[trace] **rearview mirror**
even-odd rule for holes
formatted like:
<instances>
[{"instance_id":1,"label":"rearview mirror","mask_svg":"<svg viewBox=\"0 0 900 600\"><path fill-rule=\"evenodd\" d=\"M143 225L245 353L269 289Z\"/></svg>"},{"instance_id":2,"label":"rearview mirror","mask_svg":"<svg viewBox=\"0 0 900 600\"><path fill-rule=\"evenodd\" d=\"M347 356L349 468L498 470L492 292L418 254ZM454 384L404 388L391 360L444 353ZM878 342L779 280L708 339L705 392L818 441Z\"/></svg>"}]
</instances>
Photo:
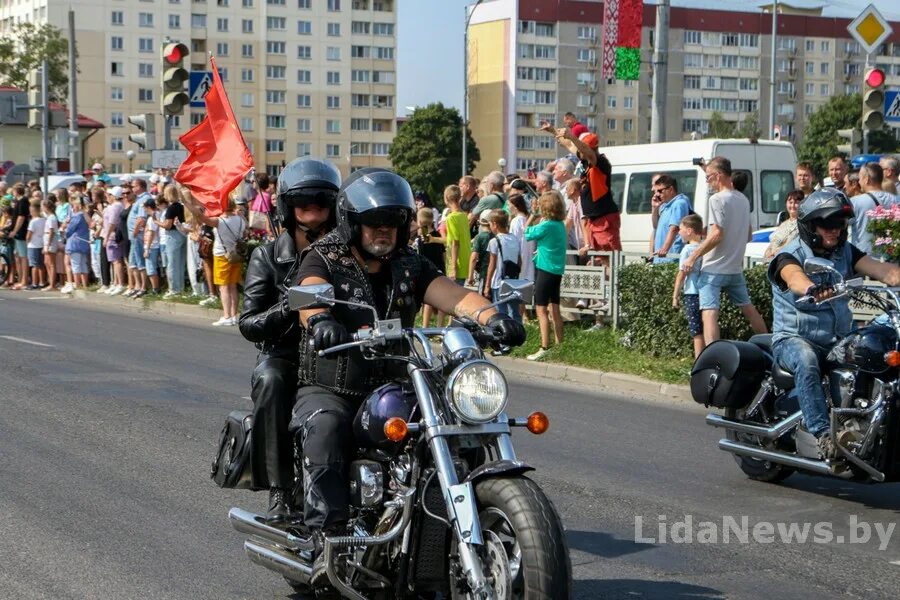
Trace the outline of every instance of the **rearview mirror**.
<instances>
[{"instance_id":1,"label":"rearview mirror","mask_svg":"<svg viewBox=\"0 0 900 600\"><path fill-rule=\"evenodd\" d=\"M815 257L805 259L803 266L804 272L809 275L828 273L836 273L833 262L826 259Z\"/></svg>"},{"instance_id":2,"label":"rearview mirror","mask_svg":"<svg viewBox=\"0 0 900 600\"><path fill-rule=\"evenodd\" d=\"M530 304L533 296L533 282L525 279L504 279L501 283L499 294L501 299L514 293L518 293L522 301L526 304Z\"/></svg>"},{"instance_id":3,"label":"rearview mirror","mask_svg":"<svg viewBox=\"0 0 900 600\"><path fill-rule=\"evenodd\" d=\"M327 283L317 284L290 287L288 291L288 303L291 310L299 310L321 306L327 306L331 305L334 298L334 289L332 285Z\"/></svg>"}]
</instances>

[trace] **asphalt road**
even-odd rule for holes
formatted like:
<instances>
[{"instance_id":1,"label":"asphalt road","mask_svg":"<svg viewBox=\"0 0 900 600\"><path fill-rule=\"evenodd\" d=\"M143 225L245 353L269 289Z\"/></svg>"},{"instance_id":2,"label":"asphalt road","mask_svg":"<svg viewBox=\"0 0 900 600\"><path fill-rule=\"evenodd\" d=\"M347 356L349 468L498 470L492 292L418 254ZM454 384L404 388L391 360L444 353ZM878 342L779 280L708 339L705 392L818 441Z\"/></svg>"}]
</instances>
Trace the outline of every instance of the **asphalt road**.
<instances>
[{"instance_id":1,"label":"asphalt road","mask_svg":"<svg viewBox=\"0 0 900 600\"><path fill-rule=\"evenodd\" d=\"M221 330L176 316L166 319L142 313L138 306L100 309L86 301L47 298L42 294L0 291L0 599L178 599L289 598L290 589L277 577L244 558L241 536L229 527L226 515L231 506L263 511L264 495L216 488L207 475L224 414L247 404L248 382L256 351L233 329ZM851 522L890 527L899 520L900 484L868 486L795 475L779 486L751 482L715 444L720 433L704 425L702 408L626 398L556 382L513 378L512 415L542 409L551 416L551 430L543 437L518 432L515 441L520 456L538 468L533 477L543 485L561 513L568 530L577 598L896 598L900 583L900 533L894 531L881 549L878 538L851 545ZM831 543L767 541L766 524L828 527ZM762 535L740 544L733 533L725 543L723 517L759 528ZM671 543L672 524L692 518L693 543ZM712 538L705 521L719 523L718 535ZM659 521L666 523L666 541L659 539ZM699 543L701 528L715 543Z\"/></svg>"}]
</instances>

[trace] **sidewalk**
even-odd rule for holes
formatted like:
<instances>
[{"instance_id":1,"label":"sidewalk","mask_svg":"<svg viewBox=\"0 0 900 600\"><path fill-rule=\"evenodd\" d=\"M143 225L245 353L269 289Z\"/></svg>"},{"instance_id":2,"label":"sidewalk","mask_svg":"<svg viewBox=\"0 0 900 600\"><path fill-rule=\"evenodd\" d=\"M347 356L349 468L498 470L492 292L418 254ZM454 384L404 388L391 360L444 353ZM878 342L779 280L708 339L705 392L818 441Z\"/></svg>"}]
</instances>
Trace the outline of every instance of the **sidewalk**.
<instances>
[{"instance_id":1,"label":"sidewalk","mask_svg":"<svg viewBox=\"0 0 900 600\"><path fill-rule=\"evenodd\" d=\"M492 361L509 373L585 385L627 395L651 396L657 399L677 403L694 403L688 386L663 383L632 375L601 371L555 363L535 362L509 357L492 357ZM96 304L111 306L140 306L140 310L147 313L163 316L190 317L210 324L221 316L221 309L161 300L133 300L117 296L110 296L77 289L73 294L74 298Z\"/></svg>"}]
</instances>

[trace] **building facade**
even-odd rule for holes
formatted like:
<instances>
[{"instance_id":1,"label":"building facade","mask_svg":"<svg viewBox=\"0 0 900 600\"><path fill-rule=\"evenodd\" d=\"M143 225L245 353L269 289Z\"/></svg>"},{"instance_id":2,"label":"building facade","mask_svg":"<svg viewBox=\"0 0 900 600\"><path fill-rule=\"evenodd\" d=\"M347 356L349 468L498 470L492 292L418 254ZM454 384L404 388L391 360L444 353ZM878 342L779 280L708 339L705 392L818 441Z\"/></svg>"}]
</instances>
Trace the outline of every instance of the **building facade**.
<instances>
[{"instance_id":1,"label":"building facade","mask_svg":"<svg viewBox=\"0 0 900 600\"><path fill-rule=\"evenodd\" d=\"M563 113L570 111L600 137L602 145L649 143L652 92L651 73L656 6L644 6L641 78L637 81L608 81L600 78L602 2L586 0L490 0L479 5L473 14L468 39L469 122L483 159L476 167L477 175L489 172L501 157L516 171L542 167L562 153L553 138L537 129L544 120L560 125ZM772 15L768 14L672 7L670 14L667 90L665 106L665 140L673 141L709 135L709 122L715 112L736 125L756 120L764 137L768 137ZM866 57L847 31L850 19L827 18L805 11L801 14L779 13L775 57L775 121L787 141L801 142L805 118L833 96L861 91ZM886 70L888 87L900 84L900 23L892 23L894 33L869 60Z\"/></svg>"},{"instance_id":2,"label":"building facade","mask_svg":"<svg viewBox=\"0 0 900 600\"><path fill-rule=\"evenodd\" d=\"M88 142L85 164L99 159L112 173L127 170L126 150L139 150L127 137L138 131L126 121L129 115L161 112L161 48L167 38L190 47L189 71L208 71L207 55L214 54L238 122L254 157L257 170L276 175L284 163L304 154L329 159L339 166L343 174L365 166L389 166L387 155L396 130L396 0L78 0L0 0L0 35L6 34L13 23L24 20L50 24L67 32L69 6L74 6L79 63L78 110L102 121L107 127ZM204 119L205 108L186 108L184 115L173 119L173 140ZM133 167L150 168L150 152L139 152ZM158 144L162 144L162 119L157 118Z\"/></svg>"}]
</instances>

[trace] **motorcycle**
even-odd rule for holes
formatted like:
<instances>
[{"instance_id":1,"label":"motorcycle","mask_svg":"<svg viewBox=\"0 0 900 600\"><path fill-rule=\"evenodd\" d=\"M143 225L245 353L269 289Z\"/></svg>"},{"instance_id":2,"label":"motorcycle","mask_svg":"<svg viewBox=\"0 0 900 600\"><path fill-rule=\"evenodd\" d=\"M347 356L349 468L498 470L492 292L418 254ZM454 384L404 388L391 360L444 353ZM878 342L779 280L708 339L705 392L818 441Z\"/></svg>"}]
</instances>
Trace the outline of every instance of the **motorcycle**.
<instances>
[{"instance_id":1,"label":"motorcycle","mask_svg":"<svg viewBox=\"0 0 900 600\"><path fill-rule=\"evenodd\" d=\"M848 295L852 301L875 308L883 314L865 326L851 332L832 348L824 362L822 384L826 395L837 458L821 459L813 436L800 427L802 414L794 391L794 375L773 360L770 334L754 335L748 342L725 340L715 341L702 352L692 368L691 393L696 402L724 410L724 416L713 412L705 417L708 425L726 430L726 437L718 441L719 448L732 454L741 470L752 479L767 482L780 482L796 471L863 482L900 481L900 352L897 347L900 336L900 288L866 285L861 277L845 281L829 260L810 257L802 266L808 275L824 278L834 290L834 295L821 302L829 302ZM803 296L796 303L816 303L815 297Z\"/></svg>"},{"instance_id":2,"label":"motorcycle","mask_svg":"<svg viewBox=\"0 0 900 600\"><path fill-rule=\"evenodd\" d=\"M359 450L349 469L350 514L346 535L324 538L325 569L331 586L340 596L357 600L399 598L509 599L514 598L569 598L571 594L571 566L563 525L555 508L538 485L524 474L535 469L518 459L511 440L512 429L522 427L537 435L545 432L550 425L547 416L537 411L525 418L507 417L508 384L501 370L485 358L483 348L496 342L493 333L472 318L455 319L448 328L403 328L399 319L380 319L372 306L335 299L331 284L290 287L288 298L291 310L341 303L375 312L374 327L357 330L352 341L319 351L320 357L358 347L366 359L405 361L408 377L380 387L362 402L353 425ZM234 507L228 515L234 529L251 537L243 544L251 561L281 575L299 593L315 593L310 588L313 540L300 522L274 527L258 515ZM504 280L501 301L522 298L530 289L530 281ZM440 337L439 351L431 342Z\"/></svg>"}]
</instances>

